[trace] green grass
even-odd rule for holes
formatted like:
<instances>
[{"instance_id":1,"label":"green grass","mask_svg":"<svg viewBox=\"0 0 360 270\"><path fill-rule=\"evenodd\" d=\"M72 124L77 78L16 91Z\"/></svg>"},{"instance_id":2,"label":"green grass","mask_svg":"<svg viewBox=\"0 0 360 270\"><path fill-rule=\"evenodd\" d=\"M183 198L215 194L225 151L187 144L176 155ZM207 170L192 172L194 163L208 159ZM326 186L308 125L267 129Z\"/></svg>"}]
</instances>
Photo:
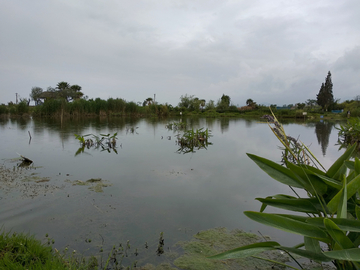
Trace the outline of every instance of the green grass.
<instances>
[{"instance_id":1,"label":"green grass","mask_svg":"<svg viewBox=\"0 0 360 270\"><path fill-rule=\"evenodd\" d=\"M0 269L16 270L29 269L27 270L48 269L56 270L59 269L73 269L84 270L97 269L98 264L96 258L90 258L88 262L78 257L73 253L68 257L66 253L61 254L50 246L49 243L54 241L48 241L48 244L44 244L40 241L29 235L21 233L20 234L16 233L6 232L2 229L0 236Z\"/></svg>"}]
</instances>

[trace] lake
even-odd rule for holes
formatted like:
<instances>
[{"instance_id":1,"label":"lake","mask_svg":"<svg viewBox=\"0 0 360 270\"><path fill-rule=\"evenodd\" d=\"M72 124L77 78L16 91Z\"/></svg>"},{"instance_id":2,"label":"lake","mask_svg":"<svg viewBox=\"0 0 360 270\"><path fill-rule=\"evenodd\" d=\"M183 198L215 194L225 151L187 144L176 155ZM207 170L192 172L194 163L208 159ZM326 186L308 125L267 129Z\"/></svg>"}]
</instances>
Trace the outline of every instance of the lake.
<instances>
[{"instance_id":1,"label":"lake","mask_svg":"<svg viewBox=\"0 0 360 270\"><path fill-rule=\"evenodd\" d=\"M123 118L72 119L61 122L56 119L0 119L1 149L0 156L3 165L16 175L14 181L8 184L1 183L0 196L0 224L7 230L35 234L38 239L46 240L46 234L55 241L54 247L60 250L66 246L85 255L99 253L100 248L108 252L113 245L129 241L133 247L143 250L146 242L149 248L148 254L154 255L160 232L164 232L165 246L169 250L177 241L188 240L199 231L217 227L242 230L267 235L284 245L294 245L302 239L256 223L243 216L243 211L260 209L260 204L255 198L278 194L291 194L290 189L267 176L245 153L251 153L276 161L281 161L280 144L265 121L260 119L198 118L182 118L190 129L208 128L211 132L210 145L193 153L179 153L175 135L179 132L166 129L165 124L181 119L168 119L162 120L146 118L139 119ZM309 147L326 169L342 154L337 145L337 123L324 121L314 122L283 122L287 134L299 139ZM80 145L73 134L114 134L118 137L116 152L92 148L79 151ZM34 161L30 167L19 168L18 153ZM90 183L86 180L100 178L104 186L96 189L97 182ZM158 260L157 256L146 255L146 260Z\"/></svg>"}]
</instances>

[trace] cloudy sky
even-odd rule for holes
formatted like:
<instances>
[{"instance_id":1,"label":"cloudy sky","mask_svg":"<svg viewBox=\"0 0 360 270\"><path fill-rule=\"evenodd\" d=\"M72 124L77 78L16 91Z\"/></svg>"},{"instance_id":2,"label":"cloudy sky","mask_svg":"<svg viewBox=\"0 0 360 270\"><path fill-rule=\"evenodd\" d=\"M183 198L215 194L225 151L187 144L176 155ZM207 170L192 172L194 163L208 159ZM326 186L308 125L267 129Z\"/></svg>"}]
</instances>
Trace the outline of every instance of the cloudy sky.
<instances>
[{"instance_id":1,"label":"cloudy sky","mask_svg":"<svg viewBox=\"0 0 360 270\"><path fill-rule=\"evenodd\" d=\"M0 16L0 103L15 102L16 92L23 98L28 98L32 87L37 86L45 89L62 81L80 85L84 94L91 98L122 98L128 101L141 102L155 94L157 102L178 105L181 95L194 95L202 99L217 101L223 94L229 95L233 104L243 106L249 97L259 104L276 104L280 105L301 102L315 98L330 69L332 76L334 97L344 101L360 94L360 1L356 0L220 0L66 0L1 0Z\"/></svg>"}]
</instances>

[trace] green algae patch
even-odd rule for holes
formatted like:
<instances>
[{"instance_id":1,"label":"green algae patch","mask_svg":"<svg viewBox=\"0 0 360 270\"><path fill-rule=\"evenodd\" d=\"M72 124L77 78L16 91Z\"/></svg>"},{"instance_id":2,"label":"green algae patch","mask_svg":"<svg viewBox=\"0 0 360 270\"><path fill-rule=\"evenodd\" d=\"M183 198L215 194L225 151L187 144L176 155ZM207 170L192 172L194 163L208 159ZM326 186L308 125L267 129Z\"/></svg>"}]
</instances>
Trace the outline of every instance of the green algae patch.
<instances>
[{"instance_id":1,"label":"green algae patch","mask_svg":"<svg viewBox=\"0 0 360 270\"><path fill-rule=\"evenodd\" d=\"M72 185L81 186L89 186L89 189L96 192L103 192L103 188L106 187L111 186L111 184L107 181L100 178L92 178L85 181L77 180L73 181L67 180L65 181L72 183Z\"/></svg>"},{"instance_id":2,"label":"green algae patch","mask_svg":"<svg viewBox=\"0 0 360 270\"><path fill-rule=\"evenodd\" d=\"M240 259L224 260L219 260L209 259L208 257L234 248L263 241L263 238L251 233L247 233L240 230L236 230L230 231L225 228L217 228L203 231L202 231L193 236L194 239L177 243L184 251L184 255L181 256L174 261L174 265L182 269L193 270L199 270L203 269L212 270L228 270L237 269L241 270L250 269L286 269L283 266L274 264L274 263L252 257ZM274 260L284 263L290 260L287 256L277 251L263 252L258 256L270 260Z\"/></svg>"}]
</instances>

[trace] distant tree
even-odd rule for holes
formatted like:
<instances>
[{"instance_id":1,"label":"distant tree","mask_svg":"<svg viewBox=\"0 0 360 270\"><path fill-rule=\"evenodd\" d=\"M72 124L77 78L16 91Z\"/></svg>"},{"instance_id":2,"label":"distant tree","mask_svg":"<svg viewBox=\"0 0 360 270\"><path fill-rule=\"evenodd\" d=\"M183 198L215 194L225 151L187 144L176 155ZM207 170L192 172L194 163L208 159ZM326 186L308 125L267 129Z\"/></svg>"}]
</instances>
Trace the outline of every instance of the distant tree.
<instances>
[{"instance_id":1,"label":"distant tree","mask_svg":"<svg viewBox=\"0 0 360 270\"><path fill-rule=\"evenodd\" d=\"M223 94L221 98L221 104L222 104L227 107L231 106L230 105L230 100L231 100L229 96Z\"/></svg>"},{"instance_id":2,"label":"distant tree","mask_svg":"<svg viewBox=\"0 0 360 270\"><path fill-rule=\"evenodd\" d=\"M321 106L323 110L327 111L327 109L334 103L333 90L332 92L333 86L333 84L331 79L331 75L330 71L329 71L324 83L322 83L321 87L317 96L317 103Z\"/></svg>"},{"instance_id":3,"label":"distant tree","mask_svg":"<svg viewBox=\"0 0 360 270\"><path fill-rule=\"evenodd\" d=\"M299 109L303 109L304 108L306 104L304 103L296 103L296 107Z\"/></svg>"},{"instance_id":4,"label":"distant tree","mask_svg":"<svg viewBox=\"0 0 360 270\"><path fill-rule=\"evenodd\" d=\"M247 99L246 101L246 105L249 106L250 106L255 102L251 99Z\"/></svg>"},{"instance_id":5,"label":"distant tree","mask_svg":"<svg viewBox=\"0 0 360 270\"><path fill-rule=\"evenodd\" d=\"M30 95L31 101L32 99L35 103L35 105L38 105L40 101L39 97L40 95L43 91L43 89L39 87L32 87Z\"/></svg>"},{"instance_id":6,"label":"distant tree","mask_svg":"<svg viewBox=\"0 0 360 270\"><path fill-rule=\"evenodd\" d=\"M77 85L72 85L72 87L69 83L62 81L57 84L56 89L58 91L59 97L65 98L67 102L68 101L69 101L80 98L84 95L83 94L81 91L81 86Z\"/></svg>"},{"instance_id":7,"label":"distant tree","mask_svg":"<svg viewBox=\"0 0 360 270\"><path fill-rule=\"evenodd\" d=\"M215 104L214 100L210 100L210 101L206 103L205 109L208 110L214 110L215 108Z\"/></svg>"},{"instance_id":8,"label":"distant tree","mask_svg":"<svg viewBox=\"0 0 360 270\"><path fill-rule=\"evenodd\" d=\"M148 97L145 101L144 99L143 106L148 106L152 104L153 104L153 99L150 97Z\"/></svg>"},{"instance_id":9,"label":"distant tree","mask_svg":"<svg viewBox=\"0 0 360 270\"><path fill-rule=\"evenodd\" d=\"M200 106L202 110L203 110L206 104L206 100L205 99L201 99L200 102Z\"/></svg>"},{"instance_id":10,"label":"distant tree","mask_svg":"<svg viewBox=\"0 0 360 270\"><path fill-rule=\"evenodd\" d=\"M246 105L251 107L254 108L257 106L256 102L255 102L251 99L247 99L246 104Z\"/></svg>"},{"instance_id":11,"label":"distant tree","mask_svg":"<svg viewBox=\"0 0 360 270\"><path fill-rule=\"evenodd\" d=\"M184 108L190 111L198 111L200 107L201 101L201 100L193 95L187 96L189 95L185 95L180 97L180 102L178 105L179 108Z\"/></svg>"},{"instance_id":12,"label":"distant tree","mask_svg":"<svg viewBox=\"0 0 360 270\"><path fill-rule=\"evenodd\" d=\"M304 103L311 108L312 108L317 105L317 100L313 99L306 99L308 100Z\"/></svg>"}]
</instances>

